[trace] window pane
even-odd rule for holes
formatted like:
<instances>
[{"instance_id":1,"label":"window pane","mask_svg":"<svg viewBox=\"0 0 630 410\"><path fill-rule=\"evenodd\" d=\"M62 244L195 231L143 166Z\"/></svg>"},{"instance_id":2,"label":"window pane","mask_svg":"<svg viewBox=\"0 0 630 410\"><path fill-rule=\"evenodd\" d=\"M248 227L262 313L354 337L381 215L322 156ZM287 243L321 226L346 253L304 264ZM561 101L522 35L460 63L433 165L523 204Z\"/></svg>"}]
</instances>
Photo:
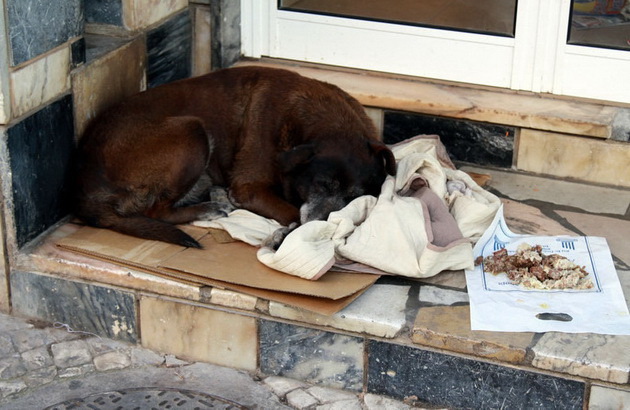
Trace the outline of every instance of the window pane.
<instances>
[{"instance_id":1,"label":"window pane","mask_svg":"<svg viewBox=\"0 0 630 410\"><path fill-rule=\"evenodd\" d=\"M572 7L570 32L569 37L569 44L585 45L609 48L630 50L630 1L626 0L573 0Z\"/></svg>"},{"instance_id":2,"label":"window pane","mask_svg":"<svg viewBox=\"0 0 630 410\"><path fill-rule=\"evenodd\" d=\"M278 0L280 9L371 20L432 27L447 28L464 31L487 33L505 36L514 36L514 31L516 7L517 0Z\"/></svg>"}]
</instances>

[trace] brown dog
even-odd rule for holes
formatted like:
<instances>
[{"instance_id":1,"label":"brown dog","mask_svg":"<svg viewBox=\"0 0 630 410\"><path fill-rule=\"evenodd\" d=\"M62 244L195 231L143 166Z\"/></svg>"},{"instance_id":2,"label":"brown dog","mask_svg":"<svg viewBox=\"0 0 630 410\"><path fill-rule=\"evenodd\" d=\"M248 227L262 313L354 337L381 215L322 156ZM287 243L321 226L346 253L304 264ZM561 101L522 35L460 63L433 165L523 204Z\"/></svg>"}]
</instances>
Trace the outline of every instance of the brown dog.
<instances>
[{"instance_id":1,"label":"brown dog","mask_svg":"<svg viewBox=\"0 0 630 410\"><path fill-rule=\"evenodd\" d=\"M110 229L134 236L199 248L197 242L173 225L224 216L226 210L206 198L211 184L227 187L236 205L284 224L326 218L331 211L340 209L353 199L364 194L377 195L387 173L395 174L395 162L392 152L378 140L375 128L358 102L336 86L303 77L290 71L256 67L240 67L221 70L204 76L175 82L145 91L106 111L89 126L79 145L77 184L76 215L91 225Z\"/></svg>"}]
</instances>

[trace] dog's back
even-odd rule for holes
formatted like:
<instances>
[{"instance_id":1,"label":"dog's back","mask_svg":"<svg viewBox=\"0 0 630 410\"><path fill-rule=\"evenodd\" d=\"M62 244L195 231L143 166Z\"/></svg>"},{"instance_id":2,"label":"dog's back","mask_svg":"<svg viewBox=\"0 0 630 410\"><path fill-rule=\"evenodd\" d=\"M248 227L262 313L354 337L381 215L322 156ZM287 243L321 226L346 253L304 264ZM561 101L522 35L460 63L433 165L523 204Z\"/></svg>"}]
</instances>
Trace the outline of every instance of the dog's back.
<instances>
[{"instance_id":1,"label":"dog's back","mask_svg":"<svg viewBox=\"0 0 630 410\"><path fill-rule=\"evenodd\" d=\"M221 70L204 76L175 82L143 92L104 112L88 128L79 145L77 180L76 215L90 225L107 228L135 236L189 246L198 246L197 242L173 225L201 218L220 216L222 212L206 202L181 205L181 201L194 187L201 188L202 177L208 175L214 184L229 187L233 196L243 207L286 224L299 220L298 205L306 199L295 196L296 189L283 184L285 176L277 161L278 154L302 145L316 146L318 153L356 165L357 170L343 171L347 174L362 172L361 168L380 168L377 179L384 179L383 158L367 145L366 139L377 145L376 130L359 103L337 87L301 76L289 71L256 67L245 67ZM386 156L388 172L392 174L393 155Z\"/></svg>"},{"instance_id":2,"label":"dog's back","mask_svg":"<svg viewBox=\"0 0 630 410\"><path fill-rule=\"evenodd\" d=\"M169 117L155 122L140 115L133 118L116 108L107 112L89 128L79 145L79 157L77 169L76 202L75 214L90 225L110 229L133 236L196 247L198 243L172 224L188 222L187 218L169 221L168 209L180 199L195 183L206 167L209 156L209 141L201 123L194 117Z\"/></svg>"}]
</instances>

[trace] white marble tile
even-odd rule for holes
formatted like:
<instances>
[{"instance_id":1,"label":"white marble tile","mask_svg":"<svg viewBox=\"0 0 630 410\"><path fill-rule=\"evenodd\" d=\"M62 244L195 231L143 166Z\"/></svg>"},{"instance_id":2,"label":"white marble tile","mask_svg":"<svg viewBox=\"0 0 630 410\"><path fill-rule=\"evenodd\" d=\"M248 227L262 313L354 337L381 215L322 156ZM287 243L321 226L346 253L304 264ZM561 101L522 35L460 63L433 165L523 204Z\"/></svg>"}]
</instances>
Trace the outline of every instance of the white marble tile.
<instances>
[{"instance_id":1,"label":"white marble tile","mask_svg":"<svg viewBox=\"0 0 630 410\"><path fill-rule=\"evenodd\" d=\"M382 136L384 119L383 110L379 108L364 107L367 115L371 119L375 126L378 132L378 134Z\"/></svg>"},{"instance_id":2,"label":"white marble tile","mask_svg":"<svg viewBox=\"0 0 630 410\"><path fill-rule=\"evenodd\" d=\"M257 366L257 343L256 318L249 317L182 303L147 297L143 297L140 302L140 319L142 335L142 343L144 347L164 353L170 353L184 359L204 361L224 366L253 371Z\"/></svg>"},{"instance_id":3,"label":"white marble tile","mask_svg":"<svg viewBox=\"0 0 630 410\"><path fill-rule=\"evenodd\" d=\"M70 50L68 46L64 46L45 56L36 60L21 68L11 73L12 103L12 113L13 117L18 117L29 112L67 92L70 88Z\"/></svg>"},{"instance_id":4,"label":"white marble tile","mask_svg":"<svg viewBox=\"0 0 630 410\"><path fill-rule=\"evenodd\" d=\"M489 174L492 178L489 183L489 187L498 191L509 198L518 201L532 199L562 205L566 205L579 208L591 212L624 215L630 204L630 197L627 190L592 185L564 180L548 178L514 172L496 170L470 166L463 166L461 170ZM620 167L628 162L616 162ZM630 144L628 146L630 155Z\"/></svg>"},{"instance_id":5,"label":"white marble tile","mask_svg":"<svg viewBox=\"0 0 630 410\"><path fill-rule=\"evenodd\" d=\"M216 288L212 288L210 295L210 302L214 304L246 310L254 310L258 299L253 296L244 294L229 290Z\"/></svg>"},{"instance_id":6,"label":"white marble tile","mask_svg":"<svg viewBox=\"0 0 630 410\"><path fill-rule=\"evenodd\" d=\"M272 316L325 326L383 337L392 338L400 331L405 324L405 308L408 297L409 286L381 285L374 285L345 308L331 316L327 316L284 305L276 302L270 302L269 311Z\"/></svg>"},{"instance_id":7,"label":"white marble tile","mask_svg":"<svg viewBox=\"0 0 630 410\"><path fill-rule=\"evenodd\" d=\"M567 178L622 187L630 187L630 175L627 171L628 163L630 163L630 144L615 141L599 140L533 130L522 129L520 134L517 157L517 168L521 170L563 178ZM591 201L599 199L604 203L609 202L603 196L596 199L591 197ZM585 193L577 191L573 196L579 196Z\"/></svg>"},{"instance_id":8,"label":"white marble tile","mask_svg":"<svg viewBox=\"0 0 630 410\"><path fill-rule=\"evenodd\" d=\"M440 288L438 287L424 285L420 287L419 297L419 301L436 305L451 305L460 302L469 302L468 294L465 292Z\"/></svg>"},{"instance_id":9,"label":"white marble tile","mask_svg":"<svg viewBox=\"0 0 630 410\"><path fill-rule=\"evenodd\" d=\"M123 0L123 18L125 27L131 30L140 30L152 25L185 8L188 4L188 0Z\"/></svg>"},{"instance_id":10,"label":"white marble tile","mask_svg":"<svg viewBox=\"0 0 630 410\"><path fill-rule=\"evenodd\" d=\"M626 409L630 408L630 391L626 390L621 390L600 386L592 386L588 406L588 410L599 410L622 409Z\"/></svg>"},{"instance_id":11,"label":"white marble tile","mask_svg":"<svg viewBox=\"0 0 630 410\"><path fill-rule=\"evenodd\" d=\"M590 334L574 334L554 332L544 334L532 349L535 354L532 365L539 368L616 383L624 384L629 382L630 366L630 336L621 336Z\"/></svg>"},{"instance_id":12,"label":"white marble tile","mask_svg":"<svg viewBox=\"0 0 630 410\"><path fill-rule=\"evenodd\" d=\"M146 88L145 71L147 63L145 39L140 37L115 47L72 73L72 84L74 103L74 109L75 131L78 136L82 135L88 123L105 109L122 100ZM96 49L106 48L98 45L102 37L90 36L88 40L88 45Z\"/></svg>"},{"instance_id":13,"label":"white marble tile","mask_svg":"<svg viewBox=\"0 0 630 410\"><path fill-rule=\"evenodd\" d=\"M208 73L212 70L211 63L211 12L209 7L198 6L194 8L194 13L193 22L194 26L193 35L193 58L192 72L193 76L202 75Z\"/></svg>"}]
</instances>

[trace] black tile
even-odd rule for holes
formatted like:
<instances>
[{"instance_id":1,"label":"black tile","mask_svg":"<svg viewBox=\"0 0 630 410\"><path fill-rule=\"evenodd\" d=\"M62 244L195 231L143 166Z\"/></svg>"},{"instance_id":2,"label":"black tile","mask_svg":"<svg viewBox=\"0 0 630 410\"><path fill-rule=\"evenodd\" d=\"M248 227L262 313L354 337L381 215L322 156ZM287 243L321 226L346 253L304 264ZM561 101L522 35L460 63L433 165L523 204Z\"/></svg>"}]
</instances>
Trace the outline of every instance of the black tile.
<instances>
[{"instance_id":1,"label":"black tile","mask_svg":"<svg viewBox=\"0 0 630 410\"><path fill-rule=\"evenodd\" d=\"M88 34L85 36L86 62L90 63L121 47L130 42L130 40L126 38L121 38L103 35Z\"/></svg>"},{"instance_id":2,"label":"black tile","mask_svg":"<svg viewBox=\"0 0 630 410\"><path fill-rule=\"evenodd\" d=\"M87 23L96 24L103 24L119 26L123 26L123 21L122 0L85 0L85 19Z\"/></svg>"},{"instance_id":3,"label":"black tile","mask_svg":"<svg viewBox=\"0 0 630 410\"><path fill-rule=\"evenodd\" d=\"M499 408L522 409L582 409L585 388L584 383L463 358L379 341L369 341L368 393L382 394L401 399L415 395L421 403L452 408L492 409Z\"/></svg>"},{"instance_id":4,"label":"black tile","mask_svg":"<svg viewBox=\"0 0 630 410\"><path fill-rule=\"evenodd\" d=\"M189 9L173 17L163 24L147 33L147 51L148 55L147 68L147 80L149 88L184 78L190 77L191 73L192 39L192 28Z\"/></svg>"},{"instance_id":5,"label":"black tile","mask_svg":"<svg viewBox=\"0 0 630 410\"><path fill-rule=\"evenodd\" d=\"M13 206L17 243L20 247L41 233L69 212L68 199L69 193L68 176L74 148L74 129L72 109L72 97L69 95L43 108L7 130L7 144L10 160L13 194Z\"/></svg>"},{"instance_id":6,"label":"black tile","mask_svg":"<svg viewBox=\"0 0 630 410\"><path fill-rule=\"evenodd\" d=\"M58 322L69 325L72 330L93 333L100 336L134 343L138 341L136 315L137 311L134 294L114 289L19 271L12 271L10 278L13 310L18 315L39 319L52 323Z\"/></svg>"},{"instance_id":7,"label":"black tile","mask_svg":"<svg viewBox=\"0 0 630 410\"><path fill-rule=\"evenodd\" d=\"M237 62L241 55L241 32L240 28L241 20L241 14L240 1L228 0L215 0L210 2L211 18L211 62L213 70L228 67Z\"/></svg>"},{"instance_id":8,"label":"black tile","mask_svg":"<svg viewBox=\"0 0 630 410\"><path fill-rule=\"evenodd\" d=\"M286 377L326 386L357 391L362 390L363 382L363 339L293 325L265 320L261 320L259 327L260 353L260 366L262 373Z\"/></svg>"},{"instance_id":9,"label":"black tile","mask_svg":"<svg viewBox=\"0 0 630 410\"><path fill-rule=\"evenodd\" d=\"M511 167L514 148L514 140L515 128L469 121L399 112L386 111L384 117L383 139L388 144L396 143L419 134L437 134L446 148L452 160L482 165L487 165L507 168Z\"/></svg>"},{"instance_id":10,"label":"black tile","mask_svg":"<svg viewBox=\"0 0 630 410\"><path fill-rule=\"evenodd\" d=\"M84 15L83 0L6 0L7 23L11 49L12 65L16 65L34 58L62 44L75 37L82 35L84 30Z\"/></svg>"},{"instance_id":11,"label":"black tile","mask_svg":"<svg viewBox=\"0 0 630 410\"><path fill-rule=\"evenodd\" d=\"M71 44L71 63L73 69L85 63L86 61L86 42L84 37L82 37Z\"/></svg>"}]
</instances>

